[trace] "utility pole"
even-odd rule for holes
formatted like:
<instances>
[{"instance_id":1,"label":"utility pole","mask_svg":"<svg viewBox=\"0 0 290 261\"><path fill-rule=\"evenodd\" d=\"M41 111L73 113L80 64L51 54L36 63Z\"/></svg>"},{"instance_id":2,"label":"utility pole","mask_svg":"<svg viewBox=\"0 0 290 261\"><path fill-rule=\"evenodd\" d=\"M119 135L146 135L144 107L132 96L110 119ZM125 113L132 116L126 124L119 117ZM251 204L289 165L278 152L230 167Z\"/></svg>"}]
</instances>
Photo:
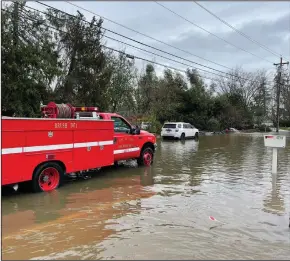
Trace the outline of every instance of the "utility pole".
<instances>
[{"instance_id":1,"label":"utility pole","mask_svg":"<svg viewBox=\"0 0 290 261\"><path fill-rule=\"evenodd\" d=\"M276 131L278 134L279 130L279 126L280 110L280 100L281 86L282 70L282 66L288 64L289 64L289 60L288 62L283 62L281 56L280 61L280 63L274 63L275 66L278 66L277 71L278 69L277 82L277 89L276 106Z\"/></svg>"},{"instance_id":2,"label":"utility pole","mask_svg":"<svg viewBox=\"0 0 290 261\"><path fill-rule=\"evenodd\" d=\"M263 100L263 121L265 121L267 112L266 105L267 107L266 94L267 96L266 85L266 78L263 77L262 79L261 88L262 86Z\"/></svg>"}]
</instances>

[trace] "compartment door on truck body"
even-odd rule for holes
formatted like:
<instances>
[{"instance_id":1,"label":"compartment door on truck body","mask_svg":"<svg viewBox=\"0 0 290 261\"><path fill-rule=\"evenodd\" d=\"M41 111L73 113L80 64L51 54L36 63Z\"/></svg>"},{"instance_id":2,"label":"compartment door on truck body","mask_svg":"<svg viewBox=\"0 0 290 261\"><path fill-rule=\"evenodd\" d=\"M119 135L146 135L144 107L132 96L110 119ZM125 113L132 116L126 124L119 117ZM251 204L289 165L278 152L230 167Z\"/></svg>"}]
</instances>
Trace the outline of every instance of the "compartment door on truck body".
<instances>
[{"instance_id":1,"label":"compartment door on truck body","mask_svg":"<svg viewBox=\"0 0 290 261\"><path fill-rule=\"evenodd\" d=\"M17 131L13 130L9 132L10 122L7 120L2 120L2 140L1 157L2 165L1 174L1 179L2 185L17 183L20 181L24 181L23 177L27 172L27 168L30 162L26 161L24 157L22 152L25 145L25 133L23 130Z\"/></svg>"},{"instance_id":2,"label":"compartment door on truck body","mask_svg":"<svg viewBox=\"0 0 290 261\"><path fill-rule=\"evenodd\" d=\"M128 159L129 158L134 158L138 157L140 153L140 149L138 145L138 136L140 135L134 135L130 133L131 129L131 125L121 117L115 116L111 116L111 120L115 121L114 122L114 155L115 161Z\"/></svg>"},{"instance_id":3,"label":"compartment door on truck body","mask_svg":"<svg viewBox=\"0 0 290 261\"><path fill-rule=\"evenodd\" d=\"M74 149L74 170L77 171L85 169L91 169L99 167L108 166L112 165L114 161L113 150L113 146L109 144L113 139L113 132L109 129L105 129L89 130L84 129L82 130L75 130L74 133L75 146Z\"/></svg>"}]
</instances>

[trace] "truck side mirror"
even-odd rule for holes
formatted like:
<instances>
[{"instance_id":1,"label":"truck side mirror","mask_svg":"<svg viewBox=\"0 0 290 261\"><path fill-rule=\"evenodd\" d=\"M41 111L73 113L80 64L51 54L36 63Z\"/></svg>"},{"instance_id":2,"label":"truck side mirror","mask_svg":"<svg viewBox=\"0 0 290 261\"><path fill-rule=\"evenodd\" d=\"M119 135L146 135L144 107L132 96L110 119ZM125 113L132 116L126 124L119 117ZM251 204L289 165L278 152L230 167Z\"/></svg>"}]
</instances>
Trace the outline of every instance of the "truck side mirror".
<instances>
[{"instance_id":1,"label":"truck side mirror","mask_svg":"<svg viewBox=\"0 0 290 261\"><path fill-rule=\"evenodd\" d=\"M140 133L140 128L137 126L132 126L131 130L131 134L135 135L139 135Z\"/></svg>"},{"instance_id":2,"label":"truck side mirror","mask_svg":"<svg viewBox=\"0 0 290 261\"><path fill-rule=\"evenodd\" d=\"M140 134L140 128L138 126L135 130L135 134L138 135Z\"/></svg>"}]
</instances>

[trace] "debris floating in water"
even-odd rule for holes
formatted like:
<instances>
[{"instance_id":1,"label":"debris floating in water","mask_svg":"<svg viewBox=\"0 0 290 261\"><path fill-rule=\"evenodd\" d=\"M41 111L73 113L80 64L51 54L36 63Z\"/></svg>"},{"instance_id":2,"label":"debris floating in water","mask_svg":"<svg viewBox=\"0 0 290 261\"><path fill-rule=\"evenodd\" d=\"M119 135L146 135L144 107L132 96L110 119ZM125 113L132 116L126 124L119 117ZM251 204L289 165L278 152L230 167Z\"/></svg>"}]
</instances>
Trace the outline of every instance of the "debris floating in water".
<instances>
[{"instance_id":1,"label":"debris floating in water","mask_svg":"<svg viewBox=\"0 0 290 261\"><path fill-rule=\"evenodd\" d=\"M209 219L216 222L221 223L219 224L224 225L227 224L218 220L214 217L213 216L209 216Z\"/></svg>"},{"instance_id":2,"label":"debris floating in water","mask_svg":"<svg viewBox=\"0 0 290 261\"><path fill-rule=\"evenodd\" d=\"M218 222L219 224L220 225L216 225L214 226L209 228L211 231L211 229L219 227L224 225L226 224L218 220L214 217L213 216L209 216L209 219L212 221Z\"/></svg>"}]
</instances>

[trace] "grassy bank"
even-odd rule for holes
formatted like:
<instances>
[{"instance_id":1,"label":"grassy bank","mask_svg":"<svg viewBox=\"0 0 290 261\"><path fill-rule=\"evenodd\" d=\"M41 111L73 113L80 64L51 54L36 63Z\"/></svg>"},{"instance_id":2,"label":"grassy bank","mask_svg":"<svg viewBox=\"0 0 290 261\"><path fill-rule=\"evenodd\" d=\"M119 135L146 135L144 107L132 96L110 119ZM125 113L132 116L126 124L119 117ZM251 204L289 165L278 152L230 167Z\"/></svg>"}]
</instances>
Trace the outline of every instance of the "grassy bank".
<instances>
[{"instance_id":1,"label":"grassy bank","mask_svg":"<svg viewBox=\"0 0 290 261\"><path fill-rule=\"evenodd\" d=\"M290 127L280 127L281 131L282 130L290 131Z\"/></svg>"}]
</instances>

